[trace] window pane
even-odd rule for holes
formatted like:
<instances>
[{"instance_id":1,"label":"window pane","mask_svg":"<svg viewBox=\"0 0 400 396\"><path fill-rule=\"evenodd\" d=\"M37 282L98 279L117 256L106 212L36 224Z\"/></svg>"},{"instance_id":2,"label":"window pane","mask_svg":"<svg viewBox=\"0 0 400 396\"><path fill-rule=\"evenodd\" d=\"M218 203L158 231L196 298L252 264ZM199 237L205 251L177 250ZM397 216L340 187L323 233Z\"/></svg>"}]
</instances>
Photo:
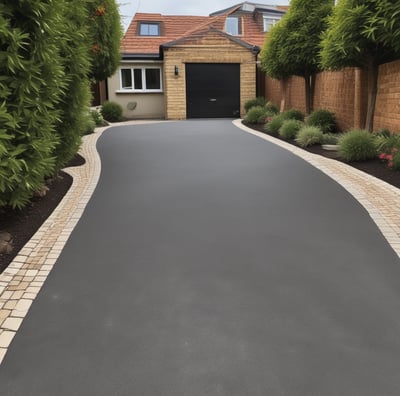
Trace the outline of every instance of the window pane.
<instances>
[{"instance_id":1,"label":"window pane","mask_svg":"<svg viewBox=\"0 0 400 396\"><path fill-rule=\"evenodd\" d=\"M140 26L140 35L149 36L159 36L159 24L157 23L141 23Z\"/></svg>"},{"instance_id":2,"label":"window pane","mask_svg":"<svg viewBox=\"0 0 400 396\"><path fill-rule=\"evenodd\" d=\"M132 83L132 78L131 69L121 69L121 88L124 89L131 89L133 88Z\"/></svg>"},{"instance_id":3,"label":"window pane","mask_svg":"<svg viewBox=\"0 0 400 396\"><path fill-rule=\"evenodd\" d=\"M272 18L264 17L264 32L269 32L274 25L279 21L279 18Z\"/></svg>"},{"instance_id":4,"label":"window pane","mask_svg":"<svg viewBox=\"0 0 400 396\"><path fill-rule=\"evenodd\" d=\"M226 20L226 32L232 35L238 35L239 33L239 22L238 18L234 17L228 17Z\"/></svg>"},{"instance_id":5,"label":"window pane","mask_svg":"<svg viewBox=\"0 0 400 396\"><path fill-rule=\"evenodd\" d=\"M140 90L143 89L142 74L142 69L134 69L134 78L135 88L136 90Z\"/></svg>"},{"instance_id":6,"label":"window pane","mask_svg":"<svg viewBox=\"0 0 400 396\"><path fill-rule=\"evenodd\" d=\"M145 70L146 80L146 89L150 90L153 89L157 89L157 90L161 89L161 82L160 69L147 69Z\"/></svg>"}]
</instances>

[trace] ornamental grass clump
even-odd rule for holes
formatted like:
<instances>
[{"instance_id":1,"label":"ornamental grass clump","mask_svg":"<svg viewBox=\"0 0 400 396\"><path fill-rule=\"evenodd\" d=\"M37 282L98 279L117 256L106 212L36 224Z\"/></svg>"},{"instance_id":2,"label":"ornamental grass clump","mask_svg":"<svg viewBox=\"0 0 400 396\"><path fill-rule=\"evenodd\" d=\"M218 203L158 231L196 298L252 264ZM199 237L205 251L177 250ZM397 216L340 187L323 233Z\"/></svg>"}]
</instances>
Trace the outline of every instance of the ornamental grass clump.
<instances>
[{"instance_id":1,"label":"ornamental grass clump","mask_svg":"<svg viewBox=\"0 0 400 396\"><path fill-rule=\"evenodd\" d=\"M321 129L324 134L328 133L332 133L337 130L336 123L336 119L335 114L327 110L321 109L313 111L306 119L305 123L310 126L317 126Z\"/></svg>"},{"instance_id":2,"label":"ornamental grass clump","mask_svg":"<svg viewBox=\"0 0 400 396\"><path fill-rule=\"evenodd\" d=\"M357 129L353 129L342 135L338 142L339 146L339 154L344 160L348 162L357 161L361 161L376 158L377 154L376 145L374 137L371 133L366 130Z\"/></svg>"},{"instance_id":3,"label":"ornamental grass clump","mask_svg":"<svg viewBox=\"0 0 400 396\"><path fill-rule=\"evenodd\" d=\"M258 98L253 98L245 102L244 107L247 114L251 108L258 107L264 107L266 103L264 98L262 97L256 97Z\"/></svg>"},{"instance_id":4,"label":"ornamental grass clump","mask_svg":"<svg viewBox=\"0 0 400 396\"><path fill-rule=\"evenodd\" d=\"M261 123L261 124L265 123L265 118L267 117L267 113L264 106L257 106L250 108L246 115L244 119L244 121L250 124L256 124Z\"/></svg>"},{"instance_id":5,"label":"ornamental grass clump","mask_svg":"<svg viewBox=\"0 0 400 396\"><path fill-rule=\"evenodd\" d=\"M299 131L297 135L296 141L299 145L299 146L304 148L310 146L318 144L321 144L323 136L323 134L320 128L319 127L311 126L303 126Z\"/></svg>"},{"instance_id":6,"label":"ornamental grass clump","mask_svg":"<svg viewBox=\"0 0 400 396\"><path fill-rule=\"evenodd\" d=\"M279 108L273 103L269 101L265 104L265 108L268 114L273 115L277 115L279 112Z\"/></svg>"},{"instance_id":7,"label":"ornamental grass clump","mask_svg":"<svg viewBox=\"0 0 400 396\"><path fill-rule=\"evenodd\" d=\"M289 119L291 120L284 120L279 130L279 136L283 138L288 140L295 139L299 130L303 126L303 122L293 119Z\"/></svg>"},{"instance_id":8,"label":"ornamental grass clump","mask_svg":"<svg viewBox=\"0 0 400 396\"><path fill-rule=\"evenodd\" d=\"M327 134L323 134L323 138L322 139L321 144L326 145L337 145L338 141L340 136L338 134L330 133L325 133Z\"/></svg>"},{"instance_id":9,"label":"ornamental grass clump","mask_svg":"<svg viewBox=\"0 0 400 396\"><path fill-rule=\"evenodd\" d=\"M300 110L293 108L282 113L282 116L284 120L294 119L295 120L304 121L304 115Z\"/></svg>"},{"instance_id":10,"label":"ornamental grass clump","mask_svg":"<svg viewBox=\"0 0 400 396\"><path fill-rule=\"evenodd\" d=\"M265 124L265 125L264 129L266 133L273 135L278 135L280 129L282 125L284 120L281 114L278 115L274 116Z\"/></svg>"}]
</instances>

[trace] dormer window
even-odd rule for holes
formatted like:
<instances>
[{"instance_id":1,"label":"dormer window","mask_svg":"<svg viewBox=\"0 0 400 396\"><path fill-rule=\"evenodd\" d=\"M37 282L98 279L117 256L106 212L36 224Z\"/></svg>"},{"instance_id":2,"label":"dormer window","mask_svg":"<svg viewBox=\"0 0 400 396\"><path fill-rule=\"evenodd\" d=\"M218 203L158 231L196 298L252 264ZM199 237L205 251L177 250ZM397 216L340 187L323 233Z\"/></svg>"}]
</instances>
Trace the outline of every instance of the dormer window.
<instances>
[{"instance_id":1,"label":"dormer window","mask_svg":"<svg viewBox=\"0 0 400 396\"><path fill-rule=\"evenodd\" d=\"M226 22L225 29L226 33L236 36L242 34L241 18L237 17L228 17L226 18Z\"/></svg>"},{"instance_id":2,"label":"dormer window","mask_svg":"<svg viewBox=\"0 0 400 396\"><path fill-rule=\"evenodd\" d=\"M142 36L160 36L160 23L154 22L149 23L147 22L141 22L139 26L139 35Z\"/></svg>"},{"instance_id":3,"label":"dormer window","mask_svg":"<svg viewBox=\"0 0 400 396\"><path fill-rule=\"evenodd\" d=\"M281 18L274 15L264 15L263 18L263 28L264 32L269 32L271 29Z\"/></svg>"}]
</instances>

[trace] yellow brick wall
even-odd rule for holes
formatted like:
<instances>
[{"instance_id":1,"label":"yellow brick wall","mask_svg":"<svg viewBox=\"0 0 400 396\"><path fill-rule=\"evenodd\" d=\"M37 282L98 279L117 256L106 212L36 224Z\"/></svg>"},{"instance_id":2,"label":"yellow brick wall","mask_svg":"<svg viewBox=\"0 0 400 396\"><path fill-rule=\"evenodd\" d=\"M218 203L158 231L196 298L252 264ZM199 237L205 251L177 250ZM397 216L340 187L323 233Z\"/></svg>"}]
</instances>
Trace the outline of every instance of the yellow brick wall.
<instances>
[{"instance_id":1,"label":"yellow brick wall","mask_svg":"<svg viewBox=\"0 0 400 396\"><path fill-rule=\"evenodd\" d=\"M166 119L186 119L186 88L185 63L240 63L240 90L241 116L245 114L244 107L244 103L248 100L256 96L256 68L255 57L250 50L245 48L240 45L222 37L217 35L208 35L194 43L187 43L171 48L164 49L164 71L165 115ZM175 77L174 70L177 65L179 69L179 75Z\"/></svg>"}]
</instances>

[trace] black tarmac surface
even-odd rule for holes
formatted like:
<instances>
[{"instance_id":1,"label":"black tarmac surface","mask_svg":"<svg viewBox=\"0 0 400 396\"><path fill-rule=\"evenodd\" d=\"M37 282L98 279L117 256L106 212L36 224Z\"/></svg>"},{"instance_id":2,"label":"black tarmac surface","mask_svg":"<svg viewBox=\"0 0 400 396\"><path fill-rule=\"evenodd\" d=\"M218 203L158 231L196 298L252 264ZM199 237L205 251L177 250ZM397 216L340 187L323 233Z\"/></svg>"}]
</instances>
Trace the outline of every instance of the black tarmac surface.
<instances>
[{"instance_id":1,"label":"black tarmac surface","mask_svg":"<svg viewBox=\"0 0 400 396\"><path fill-rule=\"evenodd\" d=\"M396 396L400 395L400 262L367 213L343 188L307 163L284 150L235 128L229 120L200 120L110 128L100 139L98 146L102 161L102 175L96 191L51 274L14 340L0 370L0 395L5 396L275 396Z\"/></svg>"}]
</instances>

